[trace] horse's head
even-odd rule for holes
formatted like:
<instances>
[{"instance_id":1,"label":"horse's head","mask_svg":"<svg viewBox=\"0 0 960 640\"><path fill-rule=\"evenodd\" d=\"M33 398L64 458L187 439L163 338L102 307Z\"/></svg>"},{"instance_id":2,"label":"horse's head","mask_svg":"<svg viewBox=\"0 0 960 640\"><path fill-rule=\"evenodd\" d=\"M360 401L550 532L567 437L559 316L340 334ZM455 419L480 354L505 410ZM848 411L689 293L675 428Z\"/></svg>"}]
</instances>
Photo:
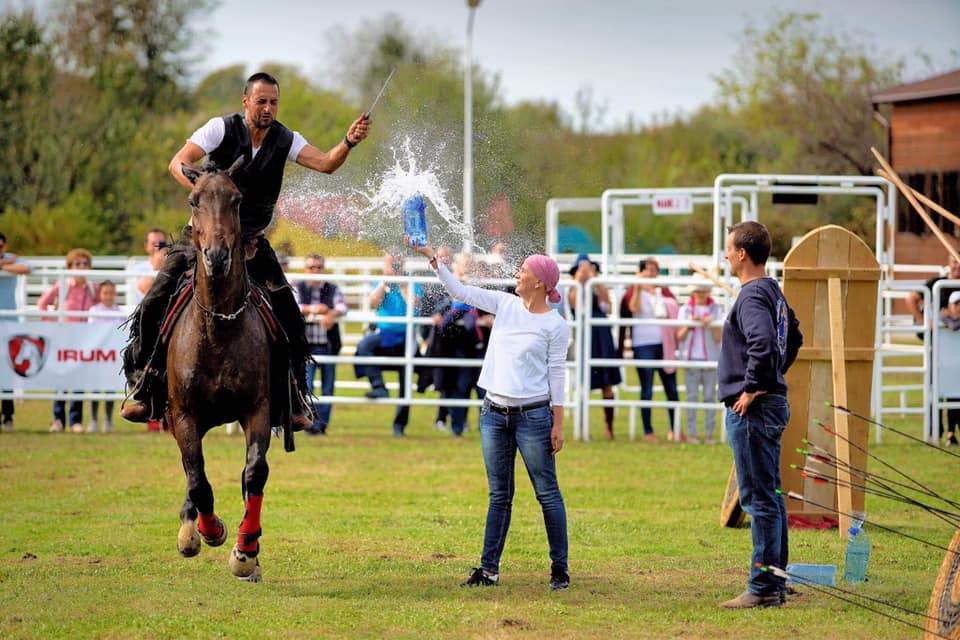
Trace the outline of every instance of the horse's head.
<instances>
[{"instance_id":1,"label":"horse's head","mask_svg":"<svg viewBox=\"0 0 960 640\"><path fill-rule=\"evenodd\" d=\"M193 242L207 273L214 278L222 277L229 273L235 249L240 251L242 244L242 237L239 213L241 194L233 180L233 176L245 162L241 155L226 172L216 168L200 171L186 165L181 165L182 172L194 186L189 201L193 214Z\"/></svg>"}]
</instances>

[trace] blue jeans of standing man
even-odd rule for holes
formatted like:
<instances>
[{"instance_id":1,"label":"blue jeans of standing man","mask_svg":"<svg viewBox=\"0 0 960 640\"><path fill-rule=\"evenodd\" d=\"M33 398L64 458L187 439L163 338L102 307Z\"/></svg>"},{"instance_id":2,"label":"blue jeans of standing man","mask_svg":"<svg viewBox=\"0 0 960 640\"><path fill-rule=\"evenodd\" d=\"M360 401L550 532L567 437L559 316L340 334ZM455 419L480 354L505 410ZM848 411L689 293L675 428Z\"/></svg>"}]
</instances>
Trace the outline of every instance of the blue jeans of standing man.
<instances>
[{"instance_id":1,"label":"blue jeans of standing man","mask_svg":"<svg viewBox=\"0 0 960 640\"><path fill-rule=\"evenodd\" d=\"M330 363L319 364L310 358L306 364L306 391L313 393L315 373L319 371L320 375L322 396L330 396L334 394L336 370L336 364ZM316 432L325 433L331 417L332 407L330 403L314 402L314 421L311 429ZM311 344L310 349L310 355L332 355L329 344Z\"/></svg>"},{"instance_id":2,"label":"blue jeans of standing man","mask_svg":"<svg viewBox=\"0 0 960 640\"><path fill-rule=\"evenodd\" d=\"M476 375L475 369L467 367L458 367L446 375L456 376L454 388L450 390L448 394L444 394L444 398L459 399L469 399L471 390L474 386ZM468 407L464 406L450 407L448 411L451 418L451 430L455 436L460 436L464 432L468 413Z\"/></svg>"},{"instance_id":3,"label":"blue jeans of standing man","mask_svg":"<svg viewBox=\"0 0 960 640\"><path fill-rule=\"evenodd\" d=\"M741 506L751 517L753 551L748 589L753 595L764 596L774 595L785 588L783 580L757 568L757 563L775 566L785 570L788 560L788 529L787 512L784 498L775 492L781 488L780 464L781 436L791 416L786 396L769 394L756 397L744 417L727 408L726 428L735 463Z\"/></svg>"},{"instance_id":4,"label":"blue jeans of standing man","mask_svg":"<svg viewBox=\"0 0 960 640\"><path fill-rule=\"evenodd\" d=\"M507 415L494 411L486 401L481 409L480 420L481 442L489 489L489 500L481 564L481 568L490 573L499 573L499 563L504 547L510 523L515 484L515 456L519 449L543 513L553 570L567 571L568 561L567 523L564 502L558 486L555 462L552 452L551 433L553 420L551 407L546 406Z\"/></svg>"},{"instance_id":5,"label":"blue jeans of standing man","mask_svg":"<svg viewBox=\"0 0 960 640\"><path fill-rule=\"evenodd\" d=\"M395 344L391 342L388 346L384 346L381 331L364 336L358 344L356 351L356 356L384 356L399 357L405 355L405 342ZM385 388L382 372L384 368L398 371L399 390L398 397L403 397L405 386L405 375L406 371L403 365L384 367L376 365L355 365L355 373L358 378L366 375L373 389ZM395 412L393 427L394 435L403 435L409 419L409 406L398 405Z\"/></svg>"},{"instance_id":6,"label":"blue jeans of standing man","mask_svg":"<svg viewBox=\"0 0 960 640\"><path fill-rule=\"evenodd\" d=\"M663 368L637 367L637 371L641 387L641 400L653 400L653 390L654 370L658 373L667 399L671 401L679 400L677 389L677 372L667 373ZM640 345L633 347L634 360L664 360L663 344L658 344L652 345ZM641 415L645 435L654 433L651 420L651 411L649 407L641 408ZM672 431L674 423L674 409L667 409L669 420L668 431Z\"/></svg>"}]
</instances>

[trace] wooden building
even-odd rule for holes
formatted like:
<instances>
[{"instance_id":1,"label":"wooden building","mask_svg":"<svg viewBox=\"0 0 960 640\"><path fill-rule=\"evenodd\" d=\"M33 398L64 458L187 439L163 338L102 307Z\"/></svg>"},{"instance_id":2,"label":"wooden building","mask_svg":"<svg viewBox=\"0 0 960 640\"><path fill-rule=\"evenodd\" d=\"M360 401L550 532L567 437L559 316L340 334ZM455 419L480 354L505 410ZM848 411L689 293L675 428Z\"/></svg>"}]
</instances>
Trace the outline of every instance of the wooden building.
<instances>
[{"instance_id":1,"label":"wooden building","mask_svg":"<svg viewBox=\"0 0 960 640\"><path fill-rule=\"evenodd\" d=\"M887 113L888 133L888 153L892 166L908 184L954 212L960 211L960 69L915 82L898 85L872 94L874 108ZM895 262L921 264L946 264L948 254L902 196L898 208ZM960 229L940 216L934 215L935 220L948 237L960 247Z\"/></svg>"}]
</instances>

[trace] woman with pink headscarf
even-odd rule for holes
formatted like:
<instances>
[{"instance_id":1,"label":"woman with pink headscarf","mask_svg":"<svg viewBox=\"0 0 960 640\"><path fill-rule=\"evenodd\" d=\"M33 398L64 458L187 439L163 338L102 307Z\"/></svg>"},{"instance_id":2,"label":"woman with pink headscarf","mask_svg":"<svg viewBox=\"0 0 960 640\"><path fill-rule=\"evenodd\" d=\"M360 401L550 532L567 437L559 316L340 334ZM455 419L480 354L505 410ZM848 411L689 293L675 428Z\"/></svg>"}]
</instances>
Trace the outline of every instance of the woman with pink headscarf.
<instances>
[{"instance_id":1,"label":"woman with pink headscarf","mask_svg":"<svg viewBox=\"0 0 960 640\"><path fill-rule=\"evenodd\" d=\"M480 416L481 441L489 488L489 500L481 562L462 586L496 586L499 582L499 563L509 527L514 489L514 462L519 449L542 509L550 551L552 590L566 589L569 585L567 523L564 502L558 485L555 458L563 445L563 414L565 362L570 333L565 320L550 305L561 301L558 290L559 270L555 261L544 255L531 255L524 261L516 276L516 294L465 285L452 275L429 247L413 246L415 250L426 257L453 298L495 315L492 329L478 384L486 393Z\"/></svg>"}]
</instances>

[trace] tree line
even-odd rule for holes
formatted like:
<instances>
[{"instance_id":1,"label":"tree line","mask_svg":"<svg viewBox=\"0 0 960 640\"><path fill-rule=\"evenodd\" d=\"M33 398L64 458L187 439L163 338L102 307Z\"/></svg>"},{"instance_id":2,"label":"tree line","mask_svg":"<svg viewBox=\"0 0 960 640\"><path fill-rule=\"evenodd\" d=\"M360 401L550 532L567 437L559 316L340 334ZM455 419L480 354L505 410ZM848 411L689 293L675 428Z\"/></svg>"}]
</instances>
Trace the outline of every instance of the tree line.
<instances>
[{"instance_id":1,"label":"tree line","mask_svg":"<svg viewBox=\"0 0 960 640\"><path fill-rule=\"evenodd\" d=\"M167 162L188 135L210 117L239 110L243 80L252 70L242 63L214 71L191 83L197 35L192 26L211 3L194 0L82 0L56 5L47 20L28 9L8 9L0 18L0 146L4 169L0 176L0 226L22 254L59 254L79 245L98 253L135 253L147 228L158 226L175 231L186 219L185 193L167 176ZM716 80L716 97L693 113L666 115L642 126L629 123L601 133L591 127L600 109L587 91L578 95L577 114L567 114L551 100L505 104L496 73L474 69L475 202L478 231L491 242L503 231L543 238L543 209L548 197L596 197L607 187L709 185L720 172L870 174L869 146L885 146L886 134L874 116L870 92L900 82L905 64L876 55L867 39L831 33L816 14L776 13L766 23L744 27L737 56ZM381 151L404 131L441 149L450 201L461 199L463 103L462 54L445 43L414 34L397 16L389 15L331 34L331 71L321 84L299 68L279 63L264 67L281 80L281 120L324 149L337 142L392 68L397 69L365 152L350 159L349 174L357 179L389 161ZM793 236L818 221L844 224L872 243L872 210L854 199L835 199L769 216L781 257ZM672 224L631 215L626 222L629 249L642 253L673 246L680 254L708 251L712 223L699 215Z\"/></svg>"}]
</instances>

